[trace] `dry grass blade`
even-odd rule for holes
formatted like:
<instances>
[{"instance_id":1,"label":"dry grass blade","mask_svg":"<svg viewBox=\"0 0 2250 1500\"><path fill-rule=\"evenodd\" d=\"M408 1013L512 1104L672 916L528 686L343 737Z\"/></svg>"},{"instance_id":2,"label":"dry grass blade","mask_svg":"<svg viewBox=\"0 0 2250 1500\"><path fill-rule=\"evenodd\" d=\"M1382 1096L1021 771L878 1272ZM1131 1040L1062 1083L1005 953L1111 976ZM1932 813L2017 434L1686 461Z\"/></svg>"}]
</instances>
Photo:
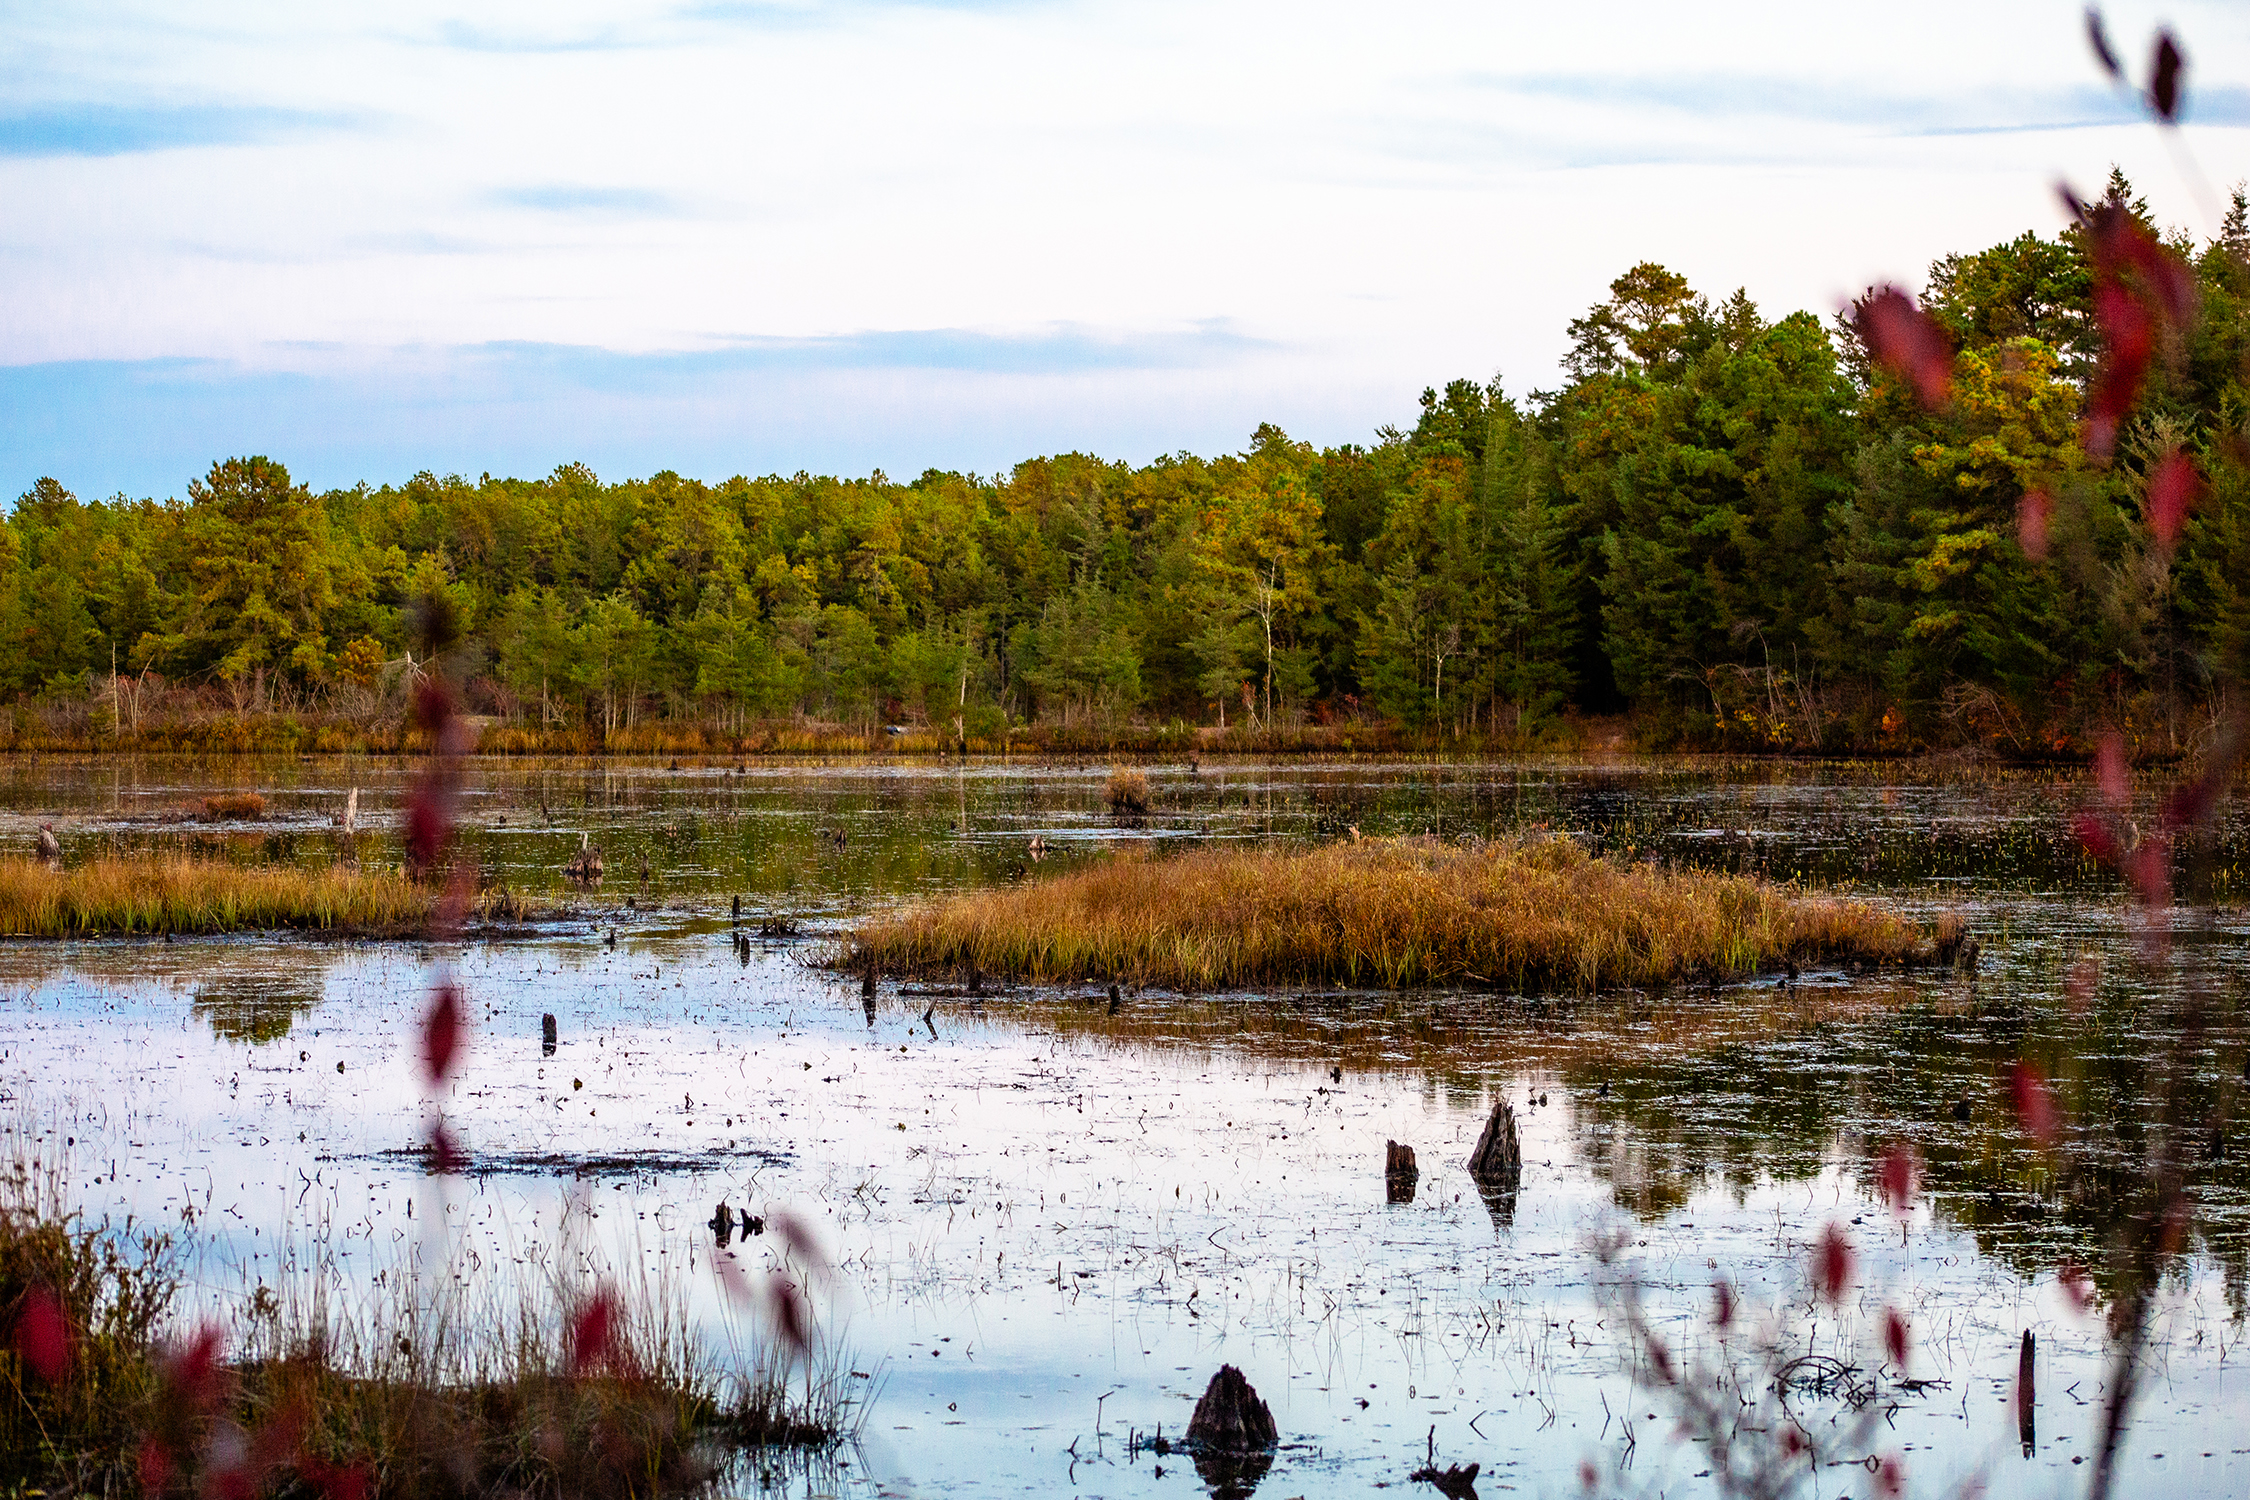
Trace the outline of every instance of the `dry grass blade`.
<instances>
[{"instance_id":1,"label":"dry grass blade","mask_svg":"<svg viewBox=\"0 0 2250 1500\"><path fill-rule=\"evenodd\" d=\"M1862 902L1802 894L1746 877L1626 866L1595 858L1565 839L1454 847L1416 840L1375 840L1302 852L1213 848L1170 859L1125 858L1032 885L975 892L878 918L856 929L835 957L839 967L912 974L977 970L1049 983L1115 976L1190 991L1264 985L1322 983L1395 988L1448 984L1580 992L1755 972L1802 961L1909 962L1935 959L1934 945L1905 921Z\"/></svg>"}]
</instances>

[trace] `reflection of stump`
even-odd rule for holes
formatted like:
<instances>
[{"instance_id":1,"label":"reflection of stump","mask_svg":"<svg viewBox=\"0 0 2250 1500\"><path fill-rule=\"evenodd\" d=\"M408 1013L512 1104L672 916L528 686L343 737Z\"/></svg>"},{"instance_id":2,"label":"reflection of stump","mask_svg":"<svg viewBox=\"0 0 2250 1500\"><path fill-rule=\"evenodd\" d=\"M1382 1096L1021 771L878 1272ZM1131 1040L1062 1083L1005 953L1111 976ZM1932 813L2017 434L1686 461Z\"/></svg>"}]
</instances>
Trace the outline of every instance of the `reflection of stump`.
<instances>
[{"instance_id":1,"label":"reflection of stump","mask_svg":"<svg viewBox=\"0 0 2250 1500\"><path fill-rule=\"evenodd\" d=\"M2030 1458L2036 1450L2036 1376L2035 1343L2032 1331L2027 1329L2022 1332L2019 1348L2018 1376L2015 1398L2021 1447L2024 1457Z\"/></svg>"},{"instance_id":2,"label":"reflection of stump","mask_svg":"<svg viewBox=\"0 0 2250 1500\"><path fill-rule=\"evenodd\" d=\"M1413 1148L1391 1141L1386 1141L1386 1200L1391 1203L1411 1203L1414 1197L1419 1175Z\"/></svg>"},{"instance_id":3,"label":"reflection of stump","mask_svg":"<svg viewBox=\"0 0 2250 1500\"><path fill-rule=\"evenodd\" d=\"M1193 1448L1190 1457L1198 1476L1207 1487L1212 1500L1248 1500L1272 1466L1274 1454L1263 1450L1246 1453L1219 1453Z\"/></svg>"},{"instance_id":4,"label":"reflection of stump","mask_svg":"<svg viewBox=\"0 0 2250 1500\"><path fill-rule=\"evenodd\" d=\"M1212 1378L1194 1410L1185 1437L1198 1473L1218 1500L1245 1500L1270 1468L1279 1433L1269 1409L1237 1367L1225 1364Z\"/></svg>"},{"instance_id":5,"label":"reflection of stump","mask_svg":"<svg viewBox=\"0 0 2250 1500\"><path fill-rule=\"evenodd\" d=\"M1518 1194L1514 1189L1480 1183L1476 1183L1476 1189L1492 1221L1496 1234L1502 1234L1512 1229L1516 1210Z\"/></svg>"}]
</instances>

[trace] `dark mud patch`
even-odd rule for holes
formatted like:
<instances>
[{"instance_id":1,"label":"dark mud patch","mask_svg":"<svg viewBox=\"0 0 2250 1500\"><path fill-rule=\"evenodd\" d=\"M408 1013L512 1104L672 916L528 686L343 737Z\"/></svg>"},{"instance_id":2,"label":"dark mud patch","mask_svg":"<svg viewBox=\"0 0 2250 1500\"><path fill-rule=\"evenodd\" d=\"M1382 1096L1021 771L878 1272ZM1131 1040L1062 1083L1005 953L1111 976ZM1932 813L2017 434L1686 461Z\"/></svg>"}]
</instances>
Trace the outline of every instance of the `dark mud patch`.
<instances>
[{"instance_id":1,"label":"dark mud patch","mask_svg":"<svg viewBox=\"0 0 2250 1500\"><path fill-rule=\"evenodd\" d=\"M588 1153L533 1151L483 1151L457 1146L454 1152L454 1174L469 1177L516 1176L547 1176L573 1178L601 1178L717 1172L745 1164L760 1168L787 1166L795 1160L793 1153L757 1147L719 1147L696 1151L655 1150ZM435 1173L435 1153L429 1145L420 1144L377 1152L365 1159L418 1163L426 1173Z\"/></svg>"}]
</instances>

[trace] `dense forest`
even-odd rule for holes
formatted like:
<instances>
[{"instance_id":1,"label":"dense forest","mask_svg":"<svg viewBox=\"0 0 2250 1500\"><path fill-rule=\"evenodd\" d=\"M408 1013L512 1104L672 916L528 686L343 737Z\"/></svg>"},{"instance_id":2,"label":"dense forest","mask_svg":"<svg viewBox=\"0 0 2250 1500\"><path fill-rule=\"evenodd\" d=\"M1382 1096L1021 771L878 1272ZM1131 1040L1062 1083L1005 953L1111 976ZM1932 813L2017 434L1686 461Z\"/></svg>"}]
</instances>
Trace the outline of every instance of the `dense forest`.
<instances>
[{"instance_id":1,"label":"dense forest","mask_svg":"<svg viewBox=\"0 0 2250 1500\"><path fill-rule=\"evenodd\" d=\"M1498 744L1540 743L1586 715L1626 714L1642 744L1845 749L1980 743L2019 753L2071 752L2101 723L2122 723L2148 752L2192 744L2250 631L2250 496L2223 454L2243 441L2250 315L2250 212L2240 191L2217 239L2164 238L2194 269L2201 312L2193 333L2156 352L2148 387L2106 461L2080 441L2098 352L2083 228L1946 257L1932 267L1920 300L1953 345L1951 400L1930 410L1869 356L1852 315L1767 317L1741 292L1713 301L1658 264L1634 265L1570 329L1563 388L1515 394L1465 378L1425 392L1413 427L1322 451L1265 425L1236 456L1166 456L1139 467L1073 454L1027 460L1002 477L931 470L918 477L603 480L577 465L538 479L436 477L312 494L266 457L220 461L179 500L84 501L41 478L0 525L0 682L19 708L74 702L123 727L157 694L243 711L379 716L415 671L412 603L438 598L463 629L449 663L481 714L597 739L658 719L739 735L755 722L910 723L983 742L1020 725L1103 733L1173 722L1258 734L1341 720ZM2213 477L2171 546L2148 525L2148 475L2180 451ZM2146 221L2147 209L2114 173L2107 201Z\"/></svg>"}]
</instances>

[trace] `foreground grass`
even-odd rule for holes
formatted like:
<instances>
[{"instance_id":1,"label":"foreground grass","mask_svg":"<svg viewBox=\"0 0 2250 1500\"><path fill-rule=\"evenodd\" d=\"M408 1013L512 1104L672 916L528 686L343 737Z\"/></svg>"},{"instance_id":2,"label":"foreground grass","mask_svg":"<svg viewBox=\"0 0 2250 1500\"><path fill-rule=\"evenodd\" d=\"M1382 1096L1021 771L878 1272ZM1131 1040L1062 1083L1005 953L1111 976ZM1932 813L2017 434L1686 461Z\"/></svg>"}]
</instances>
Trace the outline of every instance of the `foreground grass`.
<instances>
[{"instance_id":1,"label":"foreground grass","mask_svg":"<svg viewBox=\"0 0 2250 1500\"><path fill-rule=\"evenodd\" d=\"M0 936L54 938L106 934L202 934L280 928L386 933L420 925L430 911L431 894L394 870L274 867L259 868L169 853L98 858L65 870L23 857L0 858Z\"/></svg>"},{"instance_id":2,"label":"foreground grass","mask_svg":"<svg viewBox=\"0 0 2250 1500\"><path fill-rule=\"evenodd\" d=\"M28 1130L0 1130L14 1154L0 1175L0 1393L0 1494L200 1494L287 1497L552 1497L556 1500L640 1500L702 1493L748 1450L826 1445L845 1431L846 1398L832 1358L813 1358L798 1381L784 1362L731 1368L688 1321L679 1287L644 1278L609 1293L551 1274L506 1290L457 1265L420 1277L402 1264L351 1307L331 1266L314 1263L276 1292L258 1284L219 1322L183 1306L185 1249L168 1235L88 1225L62 1205L60 1171L34 1158ZM598 1296L607 1308L599 1356L586 1355L587 1315Z\"/></svg>"},{"instance_id":3,"label":"foreground grass","mask_svg":"<svg viewBox=\"0 0 2250 1500\"><path fill-rule=\"evenodd\" d=\"M1118 979L1191 991L1288 984L1395 987L1466 984L1530 991L1661 985L1817 962L1899 963L1932 957L1931 943L1907 922L1862 902L1806 895L1748 877L1623 865L1595 858L1567 839L1503 841L1471 848L1392 838L1293 852L1264 849L1209 849L1170 859L1124 858L1035 884L974 892L878 918L852 932L835 958L840 967L910 974L980 971L1043 982Z\"/></svg>"}]
</instances>

